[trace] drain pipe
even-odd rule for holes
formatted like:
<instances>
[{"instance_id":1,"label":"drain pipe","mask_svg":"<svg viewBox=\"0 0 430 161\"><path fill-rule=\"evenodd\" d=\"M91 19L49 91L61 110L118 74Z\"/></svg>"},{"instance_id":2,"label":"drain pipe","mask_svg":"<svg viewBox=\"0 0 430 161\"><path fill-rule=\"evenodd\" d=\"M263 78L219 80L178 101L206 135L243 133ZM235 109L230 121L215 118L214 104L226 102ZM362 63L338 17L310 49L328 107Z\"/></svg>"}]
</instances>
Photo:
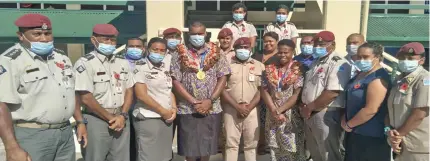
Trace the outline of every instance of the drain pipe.
<instances>
[{"instance_id":1,"label":"drain pipe","mask_svg":"<svg viewBox=\"0 0 430 161\"><path fill-rule=\"evenodd\" d=\"M366 40L367 35L368 19L369 14L369 10L370 0L363 0L362 3L362 7L361 14L362 12L361 22L361 26L360 31L361 35L363 35Z\"/></svg>"}]
</instances>

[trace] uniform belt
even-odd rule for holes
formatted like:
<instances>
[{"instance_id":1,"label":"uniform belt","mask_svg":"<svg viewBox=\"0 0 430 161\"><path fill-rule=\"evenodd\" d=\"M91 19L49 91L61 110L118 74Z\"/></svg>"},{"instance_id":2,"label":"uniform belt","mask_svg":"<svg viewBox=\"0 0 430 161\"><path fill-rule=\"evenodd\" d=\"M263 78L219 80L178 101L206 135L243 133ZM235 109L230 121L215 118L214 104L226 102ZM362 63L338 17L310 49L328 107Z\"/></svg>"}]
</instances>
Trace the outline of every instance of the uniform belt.
<instances>
[{"instance_id":1,"label":"uniform belt","mask_svg":"<svg viewBox=\"0 0 430 161\"><path fill-rule=\"evenodd\" d=\"M70 123L69 121L61 123L50 124L46 123L41 123L28 121L16 120L18 121L14 121L14 125L18 127L29 128L35 128L52 129L57 129L65 127L70 125Z\"/></svg>"},{"instance_id":2,"label":"uniform belt","mask_svg":"<svg viewBox=\"0 0 430 161\"><path fill-rule=\"evenodd\" d=\"M111 114L115 114L114 115L122 113L121 112L121 108L105 108L105 110Z\"/></svg>"}]
</instances>

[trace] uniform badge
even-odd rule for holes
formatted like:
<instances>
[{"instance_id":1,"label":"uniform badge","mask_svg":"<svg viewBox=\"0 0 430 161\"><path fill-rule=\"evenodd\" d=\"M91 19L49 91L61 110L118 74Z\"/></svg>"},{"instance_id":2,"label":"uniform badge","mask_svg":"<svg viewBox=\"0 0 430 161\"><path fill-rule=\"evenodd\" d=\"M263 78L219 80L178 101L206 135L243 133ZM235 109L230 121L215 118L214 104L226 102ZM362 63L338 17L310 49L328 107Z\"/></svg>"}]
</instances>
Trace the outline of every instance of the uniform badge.
<instances>
[{"instance_id":1,"label":"uniform badge","mask_svg":"<svg viewBox=\"0 0 430 161\"><path fill-rule=\"evenodd\" d=\"M242 32L245 32L245 27L243 25L242 29Z\"/></svg>"},{"instance_id":2,"label":"uniform badge","mask_svg":"<svg viewBox=\"0 0 430 161\"><path fill-rule=\"evenodd\" d=\"M409 48L409 51L407 51L411 54L414 54L414 49L413 48Z\"/></svg>"},{"instance_id":3,"label":"uniform badge","mask_svg":"<svg viewBox=\"0 0 430 161\"><path fill-rule=\"evenodd\" d=\"M323 41L322 37L320 37L319 36L318 41Z\"/></svg>"},{"instance_id":4,"label":"uniform badge","mask_svg":"<svg viewBox=\"0 0 430 161\"><path fill-rule=\"evenodd\" d=\"M47 30L48 28L47 24L45 23L43 23L42 28L43 30Z\"/></svg>"},{"instance_id":5,"label":"uniform badge","mask_svg":"<svg viewBox=\"0 0 430 161\"><path fill-rule=\"evenodd\" d=\"M426 77L428 78L424 78L423 80L423 84L426 86L429 86L430 84L430 78ZM1 71L0 73L1 75Z\"/></svg>"},{"instance_id":6,"label":"uniform badge","mask_svg":"<svg viewBox=\"0 0 430 161\"><path fill-rule=\"evenodd\" d=\"M81 72L85 71L85 67L82 65L79 66L79 68L78 66L76 70L80 73L83 73Z\"/></svg>"},{"instance_id":7,"label":"uniform badge","mask_svg":"<svg viewBox=\"0 0 430 161\"><path fill-rule=\"evenodd\" d=\"M0 75L2 75L2 74L7 72L7 71L1 64L0 67Z\"/></svg>"},{"instance_id":8,"label":"uniform badge","mask_svg":"<svg viewBox=\"0 0 430 161\"><path fill-rule=\"evenodd\" d=\"M136 69L132 72L135 74L139 73L138 72L138 69Z\"/></svg>"}]
</instances>

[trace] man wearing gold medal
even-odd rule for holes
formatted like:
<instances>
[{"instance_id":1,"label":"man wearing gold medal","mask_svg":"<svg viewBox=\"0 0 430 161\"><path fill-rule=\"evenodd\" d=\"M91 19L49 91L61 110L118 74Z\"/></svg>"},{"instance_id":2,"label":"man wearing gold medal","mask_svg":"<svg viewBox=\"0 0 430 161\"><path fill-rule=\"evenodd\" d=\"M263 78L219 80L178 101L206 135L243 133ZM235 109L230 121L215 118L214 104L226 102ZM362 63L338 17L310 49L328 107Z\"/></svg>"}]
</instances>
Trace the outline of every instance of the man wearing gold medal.
<instances>
[{"instance_id":1,"label":"man wearing gold medal","mask_svg":"<svg viewBox=\"0 0 430 161\"><path fill-rule=\"evenodd\" d=\"M172 63L171 68L174 90L178 95L178 110L177 114L178 132L178 155L185 156L187 161L194 161L199 158L203 161L208 161L210 156L217 154L218 139L221 123L221 113L222 111L219 98L226 83L226 76L230 74L230 68L225 56L220 54L217 46L213 43L205 43L206 32L206 28L201 22L194 22L189 27L189 40L190 44L186 46L180 43L177 47L178 51L178 57L172 59Z\"/></svg>"}]
</instances>

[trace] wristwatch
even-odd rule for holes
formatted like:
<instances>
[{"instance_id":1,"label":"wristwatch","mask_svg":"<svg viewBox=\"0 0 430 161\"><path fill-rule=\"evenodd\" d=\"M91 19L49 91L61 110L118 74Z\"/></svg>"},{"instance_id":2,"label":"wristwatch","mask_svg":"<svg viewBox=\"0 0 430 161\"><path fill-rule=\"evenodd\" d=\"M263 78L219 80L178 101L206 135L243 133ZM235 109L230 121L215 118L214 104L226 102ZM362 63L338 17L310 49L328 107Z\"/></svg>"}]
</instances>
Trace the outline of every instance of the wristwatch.
<instances>
[{"instance_id":1,"label":"wristwatch","mask_svg":"<svg viewBox=\"0 0 430 161\"><path fill-rule=\"evenodd\" d=\"M211 99L213 98L210 99L212 104L216 103L217 100L219 100L215 98Z\"/></svg>"},{"instance_id":2,"label":"wristwatch","mask_svg":"<svg viewBox=\"0 0 430 161\"><path fill-rule=\"evenodd\" d=\"M128 120L129 116L130 115L126 112L123 112L119 114L123 116L125 120Z\"/></svg>"},{"instance_id":3,"label":"wristwatch","mask_svg":"<svg viewBox=\"0 0 430 161\"><path fill-rule=\"evenodd\" d=\"M86 125L88 122L85 118L82 120L78 120L74 121L76 122L76 125L82 124Z\"/></svg>"}]
</instances>

